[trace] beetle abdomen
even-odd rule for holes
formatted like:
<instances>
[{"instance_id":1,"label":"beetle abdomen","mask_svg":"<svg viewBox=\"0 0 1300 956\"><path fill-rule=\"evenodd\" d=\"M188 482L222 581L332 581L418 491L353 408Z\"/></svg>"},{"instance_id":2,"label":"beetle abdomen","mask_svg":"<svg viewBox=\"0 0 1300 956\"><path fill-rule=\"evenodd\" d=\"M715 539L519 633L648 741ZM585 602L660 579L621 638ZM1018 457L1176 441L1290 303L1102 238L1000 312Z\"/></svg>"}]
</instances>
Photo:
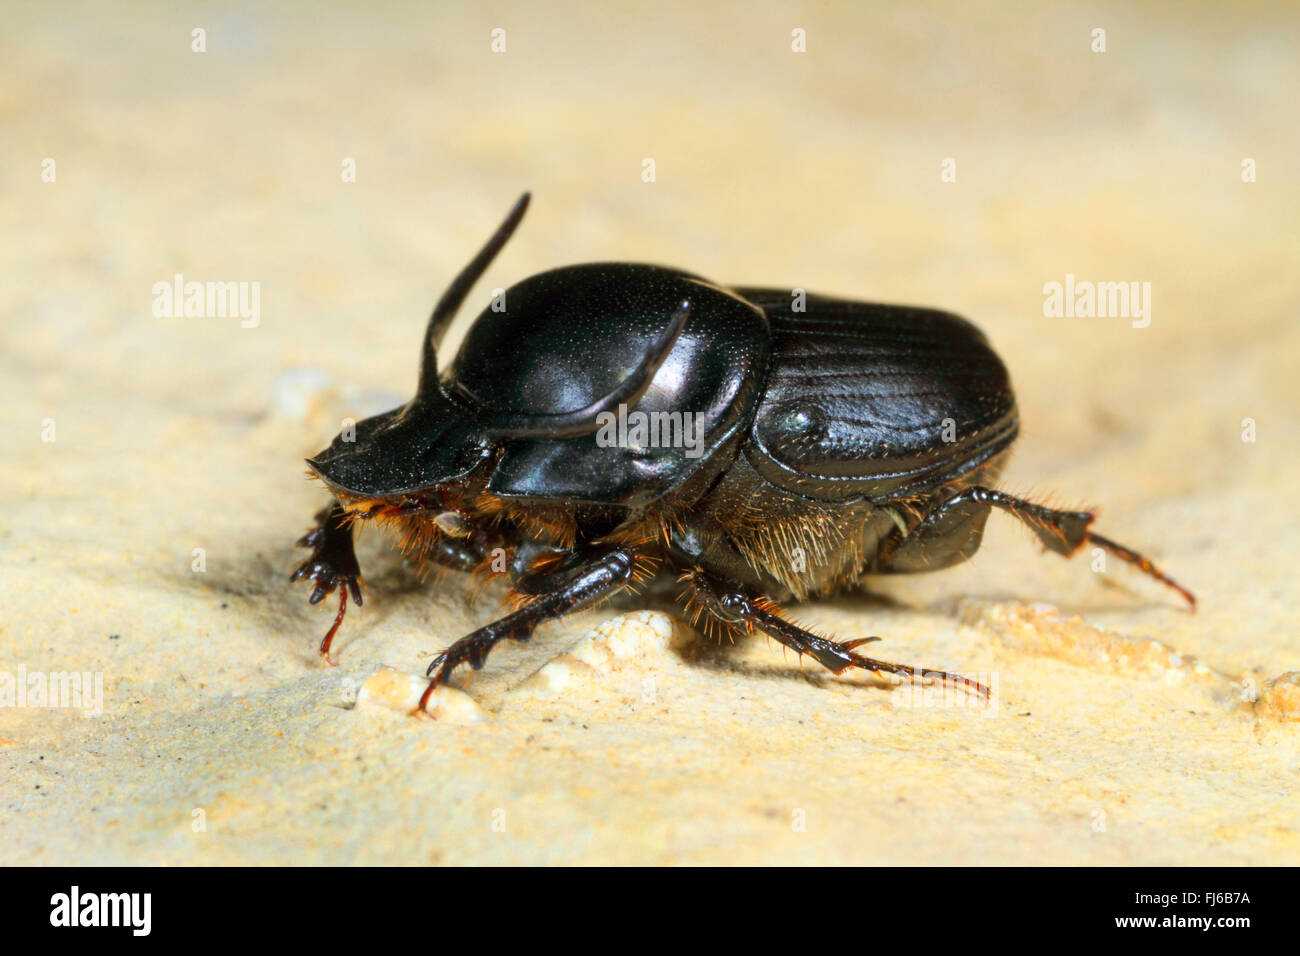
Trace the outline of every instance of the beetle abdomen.
<instances>
[{"instance_id":1,"label":"beetle abdomen","mask_svg":"<svg viewBox=\"0 0 1300 956\"><path fill-rule=\"evenodd\" d=\"M818 501L776 486L757 471L748 457L739 455L705 499L689 526L674 533L671 543L674 555L684 565L697 567L728 580L743 583L779 600L831 593L856 584L865 569L871 567L886 538L899 527L889 505L879 506L867 501Z\"/></svg>"},{"instance_id":2,"label":"beetle abdomen","mask_svg":"<svg viewBox=\"0 0 1300 956\"><path fill-rule=\"evenodd\" d=\"M758 410L747 452L756 468L774 484L813 498L834 500L857 497L882 500L922 493L977 467L1007 447L1017 434L1018 418L1008 372L981 332L966 320L944 311L807 296L803 312L794 312L789 291L742 288L737 292L766 310L773 330L773 355L765 396Z\"/></svg>"}]
</instances>

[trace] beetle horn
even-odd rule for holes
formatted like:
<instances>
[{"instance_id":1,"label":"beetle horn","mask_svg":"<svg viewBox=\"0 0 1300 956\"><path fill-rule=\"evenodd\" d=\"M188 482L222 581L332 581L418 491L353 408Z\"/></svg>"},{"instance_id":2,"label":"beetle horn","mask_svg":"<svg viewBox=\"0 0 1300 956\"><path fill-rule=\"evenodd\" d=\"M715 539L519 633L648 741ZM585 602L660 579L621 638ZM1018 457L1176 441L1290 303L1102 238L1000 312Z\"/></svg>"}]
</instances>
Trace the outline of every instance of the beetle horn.
<instances>
[{"instance_id":1,"label":"beetle horn","mask_svg":"<svg viewBox=\"0 0 1300 956\"><path fill-rule=\"evenodd\" d=\"M497 416L485 430L488 436L496 438L567 438L581 436L599 430L599 414L614 411L620 404L635 405L648 389L658 370L672 349L691 312L691 303L684 299L674 312L668 325L634 371L609 393L587 407L573 411L548 415L505 414Z\"/></svg>"},{"instance_id":2,"label":"beetle horn","mask_svg":"<svg viewBox=\"0 0 1300 956\"><path fill-rule=\"evenodd\" d=\"M456 277L438 301L430 317L425 335L421 362L420 383L423 389L430 381L441 390L437 369L437 349L447 329L470 290L513 234L521 221L529 204L531 194L525 191L516 202L502 223L479 252Z\"/></svg>"}]
</instances>

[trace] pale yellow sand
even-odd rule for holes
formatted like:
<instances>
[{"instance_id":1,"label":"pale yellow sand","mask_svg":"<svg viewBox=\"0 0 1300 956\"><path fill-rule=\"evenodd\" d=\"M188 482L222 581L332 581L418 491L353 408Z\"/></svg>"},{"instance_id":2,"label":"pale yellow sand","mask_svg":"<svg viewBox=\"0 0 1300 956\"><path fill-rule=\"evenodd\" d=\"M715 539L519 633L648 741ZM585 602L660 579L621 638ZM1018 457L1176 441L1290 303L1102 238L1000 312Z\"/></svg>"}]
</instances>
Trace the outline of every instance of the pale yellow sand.
<instances>
[{"instance_id":1,"label":"pale yellow sand","mask_svg":"<svg viewBox=\"0 0 1300 956\"><path fill-rule=\"evenodd\" d=\"M0 707L0 860L6 863L1300 863L1300 732L1292 682L1251 703L1268 680L1297 669L1300 290L1296 8L1281 4L1044 10L833 6L550 10L529 3L484 14L413 5L379 17L323 7L22 6L7 10L0 40L3 246L0 484L0 671L102 673L103 712ZM301 459L326 444L341 421L405 399L415 380L419 334L432 301L524 187L536 191L528 221L474 298L548 266L598 258L679 264L724 282L757 282L953 308L980 322L1014 371L1025 427L1006 487L1104 507L1099 529L1150 553L1201 597L1199 614L1137 574L1039 555L1027 532L996 516L977 560L953 572L881 583L887 601L858 597L798 609L798 618L843 635L881 634L880 656L997 679L995 711L910 700L865 676L836 678L762 640L724 650L653 630L591 644L520 686L618 609L584 613L498 653L446 712L483 719L426 721L352 700L380 664L408 673L495 612L499 590L471 602L458 580L425 591L377 537L362 542L370 598L339 637L337 670L320 667L313 649L333 612L285 583L322 490L304 479ZM260 282L260 325L244 329L237 318L155 318L152 287L179 272L188 279ZM1078 279L1151 282L1151 320L1044 317L1043 285ZM313 391L288 369L322 370L332 384ZM1091 28L1107 29L1107 53L1089 51ZM193 28L207 29L207 53L190 52ZM507 52L489 51L493 27L506 28ZM807 30L807 53L790 52L792 29ZM1244 157L1256 160L1258 182L1242 183ZM940 181L944 158L956 159L957 182ZM356 159L357 183L340 181L344 159Z\"/></svg>"}]
</instances>

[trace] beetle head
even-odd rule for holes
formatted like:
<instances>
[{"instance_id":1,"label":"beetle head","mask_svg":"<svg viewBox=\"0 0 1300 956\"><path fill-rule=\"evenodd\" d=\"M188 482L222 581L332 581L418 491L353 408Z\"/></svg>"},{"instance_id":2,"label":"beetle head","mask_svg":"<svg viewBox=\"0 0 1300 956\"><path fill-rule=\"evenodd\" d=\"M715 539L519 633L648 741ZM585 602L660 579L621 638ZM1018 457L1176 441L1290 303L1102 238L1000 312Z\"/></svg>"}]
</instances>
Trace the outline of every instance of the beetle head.
<instances>
[{"instance_id":1,"label":"beetle head","mask_svg":"<svg viewBox=\"0 0 1300 956\"><path fill-rule=\"evenodd\" d=\"M327 448L306 463L336 494L347 499L380 499L401 496L462 479L492 453L492 444L475 426L473 410L447 392L439 378L437 353L439 344L466 295L513 233L526 211L530 197L527 192L521 196L496 232L473 260L458 275L439 300L430 317L423 341L419 385L415 397L403 407L359 422L352 437L342 432Z\"/></svg>"},{"instance_id":2,"label":"beetle head","mask_svg":"<svg viewBox=\"0 0 1300 956\"><path fill-rule=\"evenodd\" d=\"M563 439L588 435L598 430L600 415L623 404L634 405L643 396L686 323L691 311L690 301L680 301L667 326L643 356L639 365L607 394L586 407L556 414L520 414L482 408L470 398L448 389L438 371L438 346L466 295L516 229L531 199L525 192L484 247L456 277L433 309L424 337L418 393L404 407L358 422L354 434L342 433L326 449L306 462L339 498L356 502L416 498L464 483L472 473L496 459L503 441L522 438Z\"/></svg>"}]
</instances>

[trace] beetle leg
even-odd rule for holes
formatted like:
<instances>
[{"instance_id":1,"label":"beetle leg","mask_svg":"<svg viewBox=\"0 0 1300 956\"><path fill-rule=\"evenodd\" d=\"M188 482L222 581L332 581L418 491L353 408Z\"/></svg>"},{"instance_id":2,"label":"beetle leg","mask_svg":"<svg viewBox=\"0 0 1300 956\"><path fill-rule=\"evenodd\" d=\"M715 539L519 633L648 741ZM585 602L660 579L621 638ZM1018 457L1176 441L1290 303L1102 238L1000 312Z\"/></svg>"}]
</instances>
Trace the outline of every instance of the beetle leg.
<instances>
[{"instance_id":1,"label":"beetle leg","mask_svg":"<svg viewBox=\"0 0 1300 956\"><path fill-rule=\"evenodd\" d=\"M958 560L968 557L978 545L984 521L990 509L996 507L1009 513L1029 526L1047 549L1066 557L1071 556L1090 543L1107 551L1175 590L1195 609L1196 601L1194 595L1160 570L1149 558L1088 529L1095 517L1093 512L1056 510L979 485L965 488L930 512L907 537L894 541L893 548L881 557L884 566L896 570L921 569L942 566L953 556Z\"/></svg>"},{"instance_id":2,"label":"beetle leg","mask_svg":"<svg viewBox=\"0 0 1300 956\"><path fill-rule=\"evenodd\" d=\"M340 595L340 605L335 620L321 642L319 653L329 665L335 664L329 655L331 643L345 616L349 590L357 606L362 605L361 574L355 553L349 516L337 501L316 515L317 527L298 540L297 545L313 548L311 557L296 569L289 578L292 583L305 578L315 582L315 587L309 599L311 604L316 604L338 587Z\"/></svg>"},{"instance_id":3,"label":"beetle leg","mask_svg":"<svg viewBox=\"0 0 1300 956\"><path fill-rule=\"evenodd\" d=\"M801 655L806 653L838 675L852 668L868 670L881 677L888 674L929 683L935 681L970 689L986 698L990 695L986 687L961 675L878 660L854 653L854 648L881 639L871 636L840 643L802 628L781 616L774 602L765 597L756 597L726 586L698 569L685 575L685 580L692 590L690 596L693 602L726 624L760 630Z\"/></svg>"},{"instance_id":4,"label":"beetle leg","mask_svg":"<svg viewBox=\"0 0 1300 956\"><path fill-rule=\"evenodd\" d=\"M532 539L526 539L515 548L509 562L509 570L513 589L520 594L531 597L556 590L571 574L574 567L589 561L591 557L571 548L565 548Z\"/></svg>"},{"instance_id":5,"label":"beetle leg","mask_svg":"<svg viewBox=\"0 0 1300 956\"><path fill-rule=\"evenodd\" d=\"M445 537L439 537L429 544L421 554L421 558L437 565L468 573L476 570L484 561L484 552L476 539L462 540Z\"/></svg>"},{"instance_id":6,"label":"beetle leg","mask_svg":"<svg viewBox=\"0 0 1300 956\"><path fill-rule=\"evenodd\" d=\"M455 668L467 663L476 670L481 668L493 647L506 638L526 642L539 624L586 606L612 594L631 581L636 565L636 554L629 548L618 548L601 554L581 567L554 590L537 596L520 609L475 631L455 642L432 661L426 673L432 678L415 711L423 711L433 690L448 678Z\"/></svg>"}]
</instances>

